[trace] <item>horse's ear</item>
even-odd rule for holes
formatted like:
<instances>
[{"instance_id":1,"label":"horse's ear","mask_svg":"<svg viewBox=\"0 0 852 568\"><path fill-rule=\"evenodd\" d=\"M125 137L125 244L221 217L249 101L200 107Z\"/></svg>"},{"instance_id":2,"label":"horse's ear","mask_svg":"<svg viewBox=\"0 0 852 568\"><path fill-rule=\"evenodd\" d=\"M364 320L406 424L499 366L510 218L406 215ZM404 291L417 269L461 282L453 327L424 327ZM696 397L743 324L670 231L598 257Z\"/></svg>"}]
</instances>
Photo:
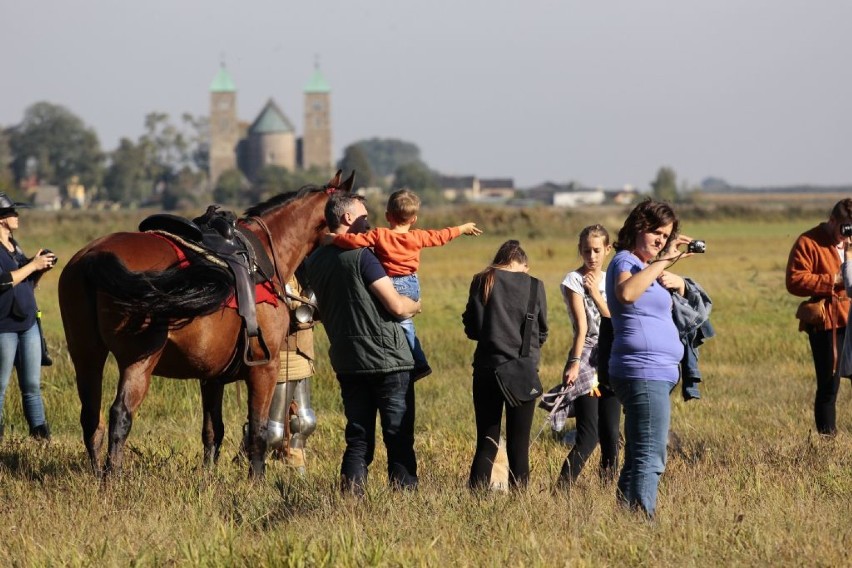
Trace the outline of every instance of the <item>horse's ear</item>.
<instances>
[{"instance_id":1,"label":"horse's ear","mask_svg":"<svg viewBox=\"0 0 852 568\"><path fill-rule=\"evenodd\" d=\"M342 174L342 169L339 169L333 177L328 182L325 187L330 189L332 188L337 189L340 187Z\"/></svg>"},{"instance_id":2,"label":"horse's ear","mask_svg":"<svg viewBox=\"0 0 852 568\"><path fill-rule=\"evenodd\" d=\"M355 177L355 170L353 170L349 177L345 180L342 183L339 187L339 190L347 192L351 191L354 185Z\"/></svg>"}]
</instances>

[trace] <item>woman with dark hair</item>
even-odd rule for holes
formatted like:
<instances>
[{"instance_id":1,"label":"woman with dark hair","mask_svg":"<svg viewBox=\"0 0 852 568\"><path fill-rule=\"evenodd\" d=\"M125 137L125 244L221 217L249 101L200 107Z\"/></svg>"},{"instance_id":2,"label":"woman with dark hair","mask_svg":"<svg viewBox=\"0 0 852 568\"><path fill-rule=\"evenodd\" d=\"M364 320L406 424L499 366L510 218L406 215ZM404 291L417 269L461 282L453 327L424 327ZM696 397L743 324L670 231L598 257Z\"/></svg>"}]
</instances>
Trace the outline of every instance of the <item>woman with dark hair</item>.
<instances>
[{"instance_id":1,"label":"woman with dark hair","mask_svg":"<svg viewBox=\"0 0 852 568\"><path fill-rule=\"evenodd\" d=\"M643 511L650 518L654 518L659 480L665 468L671 410L669 394L679 379L679 364L685 351L672 317L672 296L670 290L683 294L685 289L684 279L665 270L679 259L692 254L677 251L677 247L691 241L688 237L678 234L679 222L670 205L648 199L642 202L632 210L619 232L615 246L617 253L610 264L606 276L606 295L614 333L609 369L610 384L625 411L625 442L624 463L618 481L618 500L626 506Z\"/></svg>"},{"instance_id":2,"label":"woman with dark hair","mask_svg":"<svg viewBox=\"0 0 852 568\"><path fill-rule=\"evenodd\" d=\"M468 302L462 317L467 337L477 342L473 360L473 400L477 432L477 441L469 478L471 489L489 487L493 463L498 451L503 408L506 407L506 445L509 469L509 482L512 487L526 486L529 475L529 440L536 403L534 399L513 407L507 403L497 381L495 367L518 357L522 349L524 325L531 325L529 354L538 364L541 346L548 336L546 299L543 283L537 280L537 298L532 321L526 320L532 280L528 273L528 257L517 240L509 240L502 244L490 265L473 277Z\"/></svg>"},{"instance_id":3,"label":"woman with dark hair","mask_svg":"<svg viewBox=\"0 0 852 568\"><path fill-rule=\"evenodd\" d=\"M56 265L56 256L49 251L41 250L31 259L25 256L13 235L18 228L18 207L29 207L25 204L13 202L5 193L0 193L0 243L2 247L0 254L0 438L3 434L3 402L13 366L17 368L18 379L22 396L24 413L29 425L30 435L38 439L50 439L50 433L46 419L40 387L40 378L42 358L41 334L37 321L37 310L34 292L35 284L42 274Z\"/></svg>"},{"instance_id":4,"label":"woman with dark hair","mask_svg":"<svg viewBox=\"0 0 852 568\"><path fill-rule=\"evenodd\" d=\"M790 252L786 269L786 286L789 293L802 297L810 297L813 306L823 306L823 316L817 321L800 321L799 330L807 333L812 355L816 378L816 391L814 401L814 418L818 434L829 437L836 436L836 402L841 377L852 369L837 373L838 360L845 341L849 313L852 306L844 284L842 265L848 261L846 244L850 236L844 234L843 226L852 223L852 198L845 198L835 204L827 220L812 228L798 237Z\"/></svg>"}]
</instances>

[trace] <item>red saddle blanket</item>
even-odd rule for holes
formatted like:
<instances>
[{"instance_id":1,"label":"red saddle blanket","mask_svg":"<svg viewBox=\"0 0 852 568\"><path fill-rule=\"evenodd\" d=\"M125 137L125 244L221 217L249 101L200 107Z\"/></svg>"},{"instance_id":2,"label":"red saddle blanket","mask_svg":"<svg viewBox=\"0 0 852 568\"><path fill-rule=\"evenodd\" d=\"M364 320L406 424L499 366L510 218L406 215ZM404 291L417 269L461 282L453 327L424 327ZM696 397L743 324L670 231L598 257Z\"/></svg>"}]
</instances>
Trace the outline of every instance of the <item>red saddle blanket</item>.
<instances>
[{"instance_id":1,"label":"red saddle blanket","mask_svg":"<svg viewBox=\"0 0 852 568\"><path fill-rule=\"evenodd\" d=\"M271 282L267 281L256 285L255 293L256 295L255 304L268 303L274 306L278 306L278 301ZM163 235L156 233L150 233L161 238L170 244L174 251L178 260L179 266L183 267L187 266L189 262L184 251L172 240ZM234 293L225 302L225 307L237 309L237 300Z\"/></svg>"}]
</instances>

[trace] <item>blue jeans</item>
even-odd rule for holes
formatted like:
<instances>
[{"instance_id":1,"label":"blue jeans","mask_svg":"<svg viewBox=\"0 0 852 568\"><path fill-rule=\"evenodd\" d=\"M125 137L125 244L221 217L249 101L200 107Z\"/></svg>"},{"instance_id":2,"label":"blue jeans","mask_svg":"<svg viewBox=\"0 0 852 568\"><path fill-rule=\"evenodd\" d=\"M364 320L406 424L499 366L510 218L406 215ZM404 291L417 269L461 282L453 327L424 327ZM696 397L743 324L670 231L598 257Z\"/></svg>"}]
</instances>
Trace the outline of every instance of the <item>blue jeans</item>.
<instances>
[{"instance_id":1,"label":"blue jeans","mask_svg":"<svg viewBox=\"0 0 852 568\"><path fill-rule=\"evenodd\" d=\"M650 518L654 518L659 481L665 469L667 444L671 417L671 408L669 396L675 385L667 381L626 379L610 376L611 385L624 409L625 415L625 440L624 463L618 481L618 501L627 506L644 511Z\"/></svg>"},{"instance_id":2,"label":"blue jeans","mask_svg":"<svg viewBox=\"0 0 852 568\"><path fill-rule=\"evenodd\" d=\"M408 370L389 374L371 375L337 375L346 419L345 434L346 445L341 466L341 489L361 493L367 480L368 466L372 463L376 444L375 438L376 412L380 417L383 439L387 452L389 484L397 488L415 488L418 482L416 458L414 448L414 427L415 409L414 386Z\"/></svg>"},{"instance_id":3,"label":"blue jeans","mask_svg":"<svg viewBox=\"0 0 852 568\"><path fill-rule=\"evenodd\" d=\"M416 336L413 320L408 318L399 322L405 334L408 343L411 349L414 360L415 367L415 371L429 367L429 365L418 338ZM414 273L409 275L391 277L394 287L399 294L416 301L420 299L420 288L418 276Z\"/></svg>"},{"instance_id":4,"label":"blue jeans","mask_svg":"<svg viewBox=\"0 0 852 568\"><path fill-rule=\"evenodd\" d=\"M3 411L6 390L11 376L13 365L17 370L18 380L21 393L24 413L30 429L43 425L46 421L40 385L41 359L42 361L41 335L37 323L25 332L10 332L0 333L0 423L2 423Z\"/></svg>"}]
</instances>

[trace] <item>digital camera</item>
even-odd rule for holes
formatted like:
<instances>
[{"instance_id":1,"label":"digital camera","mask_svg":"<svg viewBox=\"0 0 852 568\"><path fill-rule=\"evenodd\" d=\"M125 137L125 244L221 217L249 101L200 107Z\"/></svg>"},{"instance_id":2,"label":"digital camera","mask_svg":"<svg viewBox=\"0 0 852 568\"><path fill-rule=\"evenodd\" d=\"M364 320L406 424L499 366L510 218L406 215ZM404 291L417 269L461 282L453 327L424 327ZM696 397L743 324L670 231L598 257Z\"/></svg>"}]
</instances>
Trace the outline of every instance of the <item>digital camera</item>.
<instances>
[{"instance_id":1,"label":"digital camera","mask_svg":"<svg viewBox=\"0 0 852 568\"><path fill-rule=\"evenodd\" d=\"M842 236L847 237L848 237L852 236L852 223L845 223L840 225L840 232Z\"/></svg>"},{"instance_id":2,"label":"digital camera","mask_svg":"<svg viewBox=\"0 0 852 568\"><path fill-rule=\"evenodd\" d=\"M694 240L689 242L687 248L687 252L692 253L706 253L706 244L704 240Z\"/></svg>"},{"instance_id":3,"label":"digital camera","mask_svg":"<svg viewBox=\"0 0 852 568\"><path fill-rule=\"evenodd\" d=\"M58 257L56 257L55 253L48 249L43 249L42 251L42 255L50 255L50 254L54 255L53 262L52 260L51 266L55 266L56 265L58 261Z\"/></svg>"}]
</instances>

